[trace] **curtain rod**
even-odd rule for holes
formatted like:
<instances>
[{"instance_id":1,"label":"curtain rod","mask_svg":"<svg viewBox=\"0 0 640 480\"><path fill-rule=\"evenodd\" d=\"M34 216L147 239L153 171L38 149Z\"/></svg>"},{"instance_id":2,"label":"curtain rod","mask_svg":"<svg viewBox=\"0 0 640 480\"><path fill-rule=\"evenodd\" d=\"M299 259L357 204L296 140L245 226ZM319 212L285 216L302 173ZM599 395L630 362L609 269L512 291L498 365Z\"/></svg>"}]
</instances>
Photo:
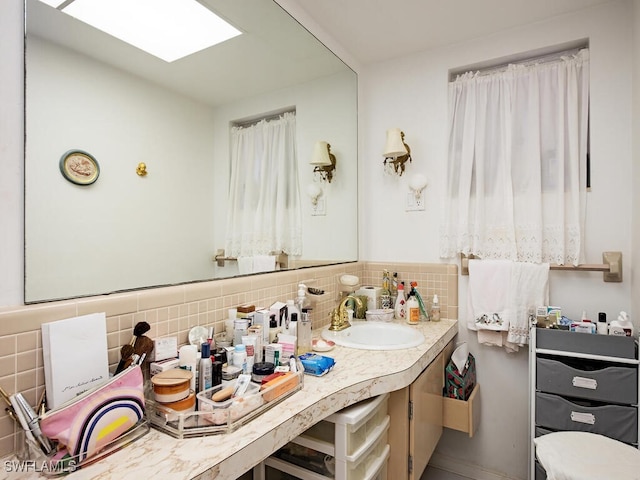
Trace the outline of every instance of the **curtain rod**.
<instances>
[{"instance_id":1,"label":"curtain rod","mask_svg":"<svg viewBox=\"0 0 640 480\"><path fill-rule=\"evenodd\" d=\"M622 252L603 252L602 256L603 260L603 264L581 264L576 266L570 265L564 265L550 264L550 270L569 271L598 271L603 272L603 282L622 282ZM461 253L461 275L469 275L468 263L470 259L479 259L472 254L466 255Z\"/></svg>"},{"instance_id":2,"label":"curtain rod","mask_svg":"<svg viewBox=\"0 0 640 480\"><path fill-rule=\"evenodd\" d=\"M218 267L224 267L226 261L237 261L237 257L225 256L225 249L217 249L216 255L211 259L216 262ZM288 254L281 251L276 252L271 252L270 255L276 256L275 263L282 269L288 269Z\"/></svg>"},{"instance_id":3,"label":"curtain rod","mask_svg":"<svg viewBox=\"0 0 640 480\"><path fill-rule=\"evenodd\" d=\"M274 120L279 118L283 115L287 113L296 113L296 108L279 111L274 113L265 114L264 116L254 117L238 121L232 122L232 125L235 127L245 128L256 124L262 121L269 121Z\"/></svg>"},{"instance_id":4,"label":"curtain rod","mask_svg":"<svg viewBox=\"0 0 640 480\"><path fill-rule=\"evenodd\" d=\"M584 44L579 46L554 52L531 57L521 58L517 60L512 60L494 65L488 66L481 68L469 68L456 72L451 72L450 81L454 81L459 77L467 73L474 72L478 75L482 76L500 72L505 70L511 65L528 65L546 63L551 63L560 59L561 57L575 55L581 51L581 50L588 49L588 45Z\"/></svg>"}]
</instances>

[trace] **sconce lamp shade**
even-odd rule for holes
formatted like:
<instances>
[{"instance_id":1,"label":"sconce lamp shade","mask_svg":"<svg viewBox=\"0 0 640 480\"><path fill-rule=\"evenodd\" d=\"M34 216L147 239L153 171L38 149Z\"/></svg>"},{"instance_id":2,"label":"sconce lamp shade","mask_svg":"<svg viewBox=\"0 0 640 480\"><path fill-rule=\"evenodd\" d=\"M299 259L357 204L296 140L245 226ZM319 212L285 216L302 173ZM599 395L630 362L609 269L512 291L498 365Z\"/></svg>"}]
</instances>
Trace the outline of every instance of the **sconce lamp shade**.
<instances>
[{"instance_id":1,"label":"sconce lamp shade","mask_svg":"<svg viewBox=\"0 0 640 480\"><path fill-rule=\"evenodd\" d=\"M310 163L311 165L320 166L328 166L333 165L329 156L329 143L322 141L316 142L311 162Z\"/></svg>"},{"instance_id":2,"label":"sconce lamp shade","mask_svg":"<svg viewBox=\"0 0 640 480\"><path fill-rule=\"evenodd\" d=\"M385 147L383 155L386 158L396 158L400 156L406 155L408 153L405 145L403 141L403 132L398 128L392 128L387 131L387 135Z\"/></svg>"},{"instance_id":3,"label":"sconce lamp shade","mask_svg":"<svg viewBox=\"0 0 640 480\"><path fill-rule=\"evenodd\" d=\"M315 145L312 158L310 164L314 166L314 175L318 177L321 181L325 181L331 183L336 166L336 157L330 151L330 144L324 141L318 141Z\"/></svg>"}]
</instances>

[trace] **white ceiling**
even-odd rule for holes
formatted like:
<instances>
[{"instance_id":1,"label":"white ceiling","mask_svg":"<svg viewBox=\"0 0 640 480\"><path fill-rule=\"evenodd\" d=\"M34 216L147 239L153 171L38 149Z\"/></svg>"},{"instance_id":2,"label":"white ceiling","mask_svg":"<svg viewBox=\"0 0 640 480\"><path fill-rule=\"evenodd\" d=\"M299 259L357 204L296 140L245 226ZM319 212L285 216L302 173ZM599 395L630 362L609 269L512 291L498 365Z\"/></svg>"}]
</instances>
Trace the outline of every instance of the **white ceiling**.
<instances>
[{"instance_id":1,"label":"white ceiling","mask_svg":"<svg viewBox=\"0 0 640 480\"><path fill-rule=\"evenodd\" d=\"M606 3L611 0L297 0L299 5L356 60L363 64L381 61L445 45L474 39L560 15L591 7L597 4Z\"/></svg>"},{"instance_id":2,"label":"white ceiling","mask_svg":"<svg viewBox=\"0 0 640 480\"><path fill-rule=\"evenodd\" d=\"M241 36L171 64L160 61L48 7L38 1L28 0L28 31L130 72L188 96L215 106L297 84L344 69L344 65L271 1L239 0L198 0L244 31ZM305 12L357 62L362 65L487 35L613 0L292 0L297 9Z\"/></svg>"},{"instance_id":3,"label":"white ceiling","mask_svg":"<svg viewBox=\"0 0 640 480\"><path fill-rule=\"evenodd\" d=\"M33 35L115 67L211 106L217 106L296 85L346 70L346 66L275 3L269 0L198 0L203 4L241 30L244 34L171 63L165 62L96 29L39 1L27 0L26 17L27 33L26 52L29 59L29 37Z\"/></svg>"}]
</instances>

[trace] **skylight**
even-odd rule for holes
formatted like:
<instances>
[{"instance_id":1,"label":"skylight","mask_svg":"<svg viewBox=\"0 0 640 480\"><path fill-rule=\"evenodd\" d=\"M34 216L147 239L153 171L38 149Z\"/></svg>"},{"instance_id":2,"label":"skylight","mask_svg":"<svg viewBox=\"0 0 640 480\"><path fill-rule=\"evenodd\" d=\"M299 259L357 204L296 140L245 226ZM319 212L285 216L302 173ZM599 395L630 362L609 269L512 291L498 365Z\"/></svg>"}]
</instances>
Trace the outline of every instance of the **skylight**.
<instances>
[{"instance_id":1,"label":"skylight","mask_svg":"<svg viewBox=\"0 0 640 480\"><path fill-rule=\"evenodd\" d=\"M119 39L166 61L171 62L212 46L241 34L241 32L196 1L174 0L75 0L60 10ZM64 0L40 0L54 7L64 4Z\"/></svg>"}]
</instances>

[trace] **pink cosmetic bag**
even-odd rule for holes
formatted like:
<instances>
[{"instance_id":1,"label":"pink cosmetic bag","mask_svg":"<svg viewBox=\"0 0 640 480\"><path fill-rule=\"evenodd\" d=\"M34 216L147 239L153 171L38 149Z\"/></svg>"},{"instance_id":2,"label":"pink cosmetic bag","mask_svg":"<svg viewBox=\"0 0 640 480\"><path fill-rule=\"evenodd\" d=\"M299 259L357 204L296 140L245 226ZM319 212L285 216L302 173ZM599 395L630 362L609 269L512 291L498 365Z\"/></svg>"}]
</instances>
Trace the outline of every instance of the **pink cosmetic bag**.
<instances>
[{"instance_id":1,"label":"pink cosmetic bag","mask_svg":"<svg viewBox=\"0 0 640 480\"><path fill-rule=\"evenodd\" d=\"M135 425L144 415L143 375L140 366L133 366L115 376L106 383L88 391L56 409L45 413L40 420L40 427L44 435L66 447L69 453L79 463L97 453L111 442Z\"/></svg>"}]
</instances>

